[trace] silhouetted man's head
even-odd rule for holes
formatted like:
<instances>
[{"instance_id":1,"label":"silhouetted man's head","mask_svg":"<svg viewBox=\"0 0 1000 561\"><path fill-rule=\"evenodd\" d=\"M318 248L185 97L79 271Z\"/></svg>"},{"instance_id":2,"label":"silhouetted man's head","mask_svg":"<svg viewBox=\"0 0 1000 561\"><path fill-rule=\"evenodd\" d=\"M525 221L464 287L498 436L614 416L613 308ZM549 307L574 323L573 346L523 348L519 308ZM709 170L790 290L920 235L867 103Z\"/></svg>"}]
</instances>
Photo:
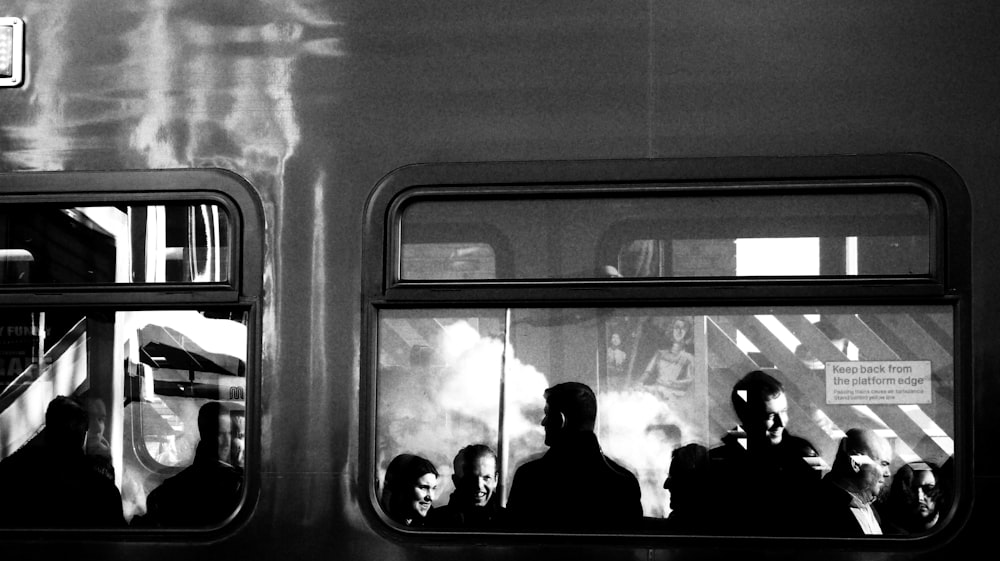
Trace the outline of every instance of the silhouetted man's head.
<instances>
[{"instance_id":1,"label":"silhouetted man's head","mask_svg":"<svg viewBox=\"0 0 1000 561\"><path fill-rule=\"evenodd\" d=\"M709 454L707 448L699 444L691 443L674 450L668 472L668 476L662 487L670 491L670 506L673 511L688 511L696 509L704 503L706 490L711 483L709 476Z\"/></svg>"},{"instance_id":2,"label":"silhouetted man's head","mask_svg":"<svg viewBox=\"0 0 1000 561\"><path fill-rule=\"evenodd\" d=\"M49 403L45 416L45 441L47 446L60 451L75 453L83 453L85 445L89 421L87 412L78 402L71 398L64 396L58 396Z\"/></svg>"},{"instance_id":3,"label":"silhouetted man's head","mask_svg":"<svg viewBox=\"0 0 1000 561\"><path fill-rule=\"evenodd\" d=\"M480 444L475 444L466 447L459 451L453 462L454 470L453 480L458 496L463 503L479 507L486 506L493 496L497 486L497 465L495 452L487 446Z\"/></svg>"},{"instance_id":4,"label":"silhouetted man's head","mask_svg":"<svg viewBox=\"0 0 1000 561\"><path fill-rule=\"evenodd\" d=\"M593 432L596 423L597 407L596 396L589 386L576 382L565 382L547 389L544 394L546 402L545 413L541 424L545 430L545 445L552 446L562 440L565 435L576 432Z\"/></svg>"},{"instance_id":5,"label":"silhouetted man's head","mask_svg":"<svg viewBox=\"0 0 1000 561\"><path fill-rule=\"evenodd\" d=\"M747 374L735 384L731 396L733 407L747 435L748 442L751 450L757 445L777 445L782 441L784 430L788 420L788 403L781 382L759 369Z\"/></svg>"}]
</instances>

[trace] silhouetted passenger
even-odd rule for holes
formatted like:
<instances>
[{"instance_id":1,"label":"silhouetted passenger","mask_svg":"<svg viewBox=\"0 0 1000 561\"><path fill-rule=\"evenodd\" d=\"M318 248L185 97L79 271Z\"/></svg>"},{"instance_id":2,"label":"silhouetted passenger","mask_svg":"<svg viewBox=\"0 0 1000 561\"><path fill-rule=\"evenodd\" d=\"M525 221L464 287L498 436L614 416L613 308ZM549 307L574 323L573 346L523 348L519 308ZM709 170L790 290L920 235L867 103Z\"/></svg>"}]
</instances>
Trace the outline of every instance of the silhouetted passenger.
<instances>
[{"instance_id":1,"label":"silhouetted passenger","mask_svg":"<svg viewBox=\"0 0 1000 561\"><path fill-rule=\"evenodd\" d=\"M497 527L502 521L504 513L497 494L498 476L496 453L486 445L474 444L462 448L453 460L454 473L452 477L455 488L447 505L434 510L435 516L432 522L437 526L476 528Z\"/></svg>"},{"instance_id":2,"label":"silhouetted passenger","mask_svg":"<svg viewBox=\"0 0 1000 561\"><path fill-rule=\"evenodd\" d=\"M882 437L870 429L850 429L840 443L831 471L822 481L812 512L815 516L815 533L819 535L846 536L879 535L883 533L878 514L873 507L888 478L892 454L891 445Z\"/></svg>"},{"instance_id":3,"label":"silhouetted passenger","mask_svg":"<svg viewBox=\"0 0 1000 561\"><path fill-rule=\"evenodd\" d=\"M200 407L197 421L200 438L192 464L176 475L168 479L150 493L147 499L147 513L143 520L143 524L165 527L206 527L220 524L233 514L241 501L243 482L243 471L229 463L232 437L232 423L229 408L222 403L211 401Z\"/></svg>"},{"instance_id":4,"label":"silhouetted passenger","mask_svg":"<svg viewBox=\"0 0 1000 561\"><path fill-rule=\"evenodd\" d=\"M89 462L94 470L111 480L115 481L115 473L111 457L110 444L105 436L106 417L107 415L105 403L100 399L95 397L86 397L81 401L88 414L88 428L86 438L85 451Z\"/></svg>"},{"instance_id":5,"label":"silhouetted passenger","mask_svg":"<svg viewBox=\"0 0 1000 561\"><path fill-rule=\"evenodd\" d=\"M709 529L715 516L713 503L706 500L706 492L714 483L711 479L709 468L709 454L706 446L692 443L678 448L673 451L667 478L662 486L670 492L670 514L668 518L668 525L672 533L695 533L704 532Z\"/></svg>"},{"instance_id":6,"label":"silhouetted passenger","mask_svg":"<svg viewBox=\"0 0 1000 561\"><path fill-rule=\"evenodd\" d=\"M608 529L637 526L643 519L639 485L636 476L603 454L594 430L597 413L597 401L592 389L582 383L566 382L545 390L545 414L541 424L545 431L545 443L550 448L542 457L524 464L516 471L507 504L510 522L529 529Z\"/></svg>"},{"instance_id":7,"label":"silhouetted passenger","mask_svg":"<svg viewBox=\"0 0 1000 561\"><path fill-rule=\"evenodd\" d=\"M381 498L382 505L389 517L400 524L416 527L426 525L437 491L438 471L430 461L424 458L410 454L402 454L395 457L388 465Z\"/></svg>"},{"instance_id":8,"label":"silhouetted passenger","mask_svg":"<svg viewBox=\"0 0 1000 561\"><path fill-rule=\"evenodd\" d=\"M52 400L47 407L41 446L28 445L0 463L0 480L4 487L0 500L0 527L88 528L109 527L121 527L125 525L120 492L111 480L92 469L85 454L88 425L88 414L81 405L69 397L59 396Z\"/></svg>"},{"instance_id":9,"label":"silhouetted passenger","mask_svg":"<svg viewBox=\"0 0 1000 561\"><path fill-rule=\"evenodd\" d=\"M939 472L937 466L927 462L914 462L902 466L893 477L889 492L885 502L876 506L880 516L883 532L887 534L911 534L927 532L938 522L939 516L938 506L939 490L938 486Z\"/></svg>"},{"instance_id":10,"label":"silhouetted passenger","mask_svg":"<svg viewBox=\"0 0 1000 561\"><path fill-rule=\"evenodd\" d=\"M781 383L765 372L758 370L749 373L734 385L731 395L732 405L742 425L722 438L723 444L709 451L713 475L712 502L717 506L714 529L758 535L795 535L802 532L803 512L808 506L809 494L819 480L821 473L814 466L821 460L814 447L807 440L791 435L786 429L788 418L788 401ZM760 516L763 509L769 515Z\"/></svg>"}]
</instances>

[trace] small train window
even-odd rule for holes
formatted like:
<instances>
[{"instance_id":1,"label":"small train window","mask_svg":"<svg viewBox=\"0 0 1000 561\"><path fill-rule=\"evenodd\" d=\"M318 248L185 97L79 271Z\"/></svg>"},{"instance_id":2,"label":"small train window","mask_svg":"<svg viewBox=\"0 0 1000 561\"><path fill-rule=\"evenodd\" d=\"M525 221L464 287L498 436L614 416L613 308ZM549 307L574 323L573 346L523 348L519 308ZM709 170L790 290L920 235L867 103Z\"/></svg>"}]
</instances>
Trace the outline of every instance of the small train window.
<instances>
[{"instance_id":1,"label":"small train window","mask_svg":"<svg viewBox=\"0 0 1000 561\"><path fill-rule=\"evenodd\" d=\"M901 156L768 160L556 163L418 166L391 173L369 201L368 248L377 256L366 271L368 353L366 472L374 512L398 530L437 533L529 533L622 536L770 536L907 538L935 532L946 525L960 499L953 489L965 463L967 358L959 342L968 331L968 196L950 169L924 157ZM480 255L473 236L455 224L474 224L494 232L495 276L454 275L446 262L415 272L415 232L449 232L437 253Z\"/></svg>"},{"instance_id":2,"label":"small train window","mask_svg":"<svg viewBox=\"0 0 1000 561\"><path fill-rule=\"evenodd\" d=\"M417 199L403 207L401 222L400 280L468 280L477 279L528 280L635 277L649 278L779 276L927 276L931 272L934 225L930 203L919 190L901 191L899 186L875 187L869 192L797 194L794 184L780 184L753 196L716 184L713 192L700 193L664 191L654 196L643 196L643 190L611 192L597 198L588 191L553 198L542 195L518 199L484 197L475 201ZM467 224L488 225L518 247L516 267L493 276L484 273L484 249L473 244L477 230L450 226L456 218ZM427 247L412 243L416 231L436 229L452 231L451 243ZM601 262L596 264L592 246L602 243Z\"/></svg>"},{"instance_id":3,"label":"small train window","mask_svg":"<svg viewBox=\"0 0 1000 561\"><path fill-rule=\"evenodd\" d=\"M139 283L225 283L231 280L231 225L225 209L216 204L169 204L159 205L137 204L110 206L79 206L8 203L0 206L0 284L39 284L43 285Z\"/></svg>"},{"instance_id":4,"label":"small train window","mask_svg":"<svg viewBox=\"0 0 1000 561\"><path fill-rule=\"evenodd\" d=\"M0 531L96 529L91 535L134 528L147 532L162 529L210 530L219 528L238 515L254 483L252 470L256 424L253 385L257 375L252 334L259 317L261 235L260 203L243 181L223 171L201 170L152 172L0 174L0 244L3 248L0 276L0 480L7 483L0 509Z\"/></svg>"}]
</instances>

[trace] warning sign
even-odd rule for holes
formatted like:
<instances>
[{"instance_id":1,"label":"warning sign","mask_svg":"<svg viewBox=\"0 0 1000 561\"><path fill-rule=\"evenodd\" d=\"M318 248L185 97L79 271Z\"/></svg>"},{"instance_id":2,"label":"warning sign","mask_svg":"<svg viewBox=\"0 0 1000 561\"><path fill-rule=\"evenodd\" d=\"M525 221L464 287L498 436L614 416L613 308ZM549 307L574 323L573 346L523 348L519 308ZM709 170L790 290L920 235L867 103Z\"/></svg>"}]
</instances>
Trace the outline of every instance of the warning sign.
<instances>
[{"instance_id":1,"label":"warning sign","mask_svg":"<svg viewBox=\"0 0 1000 561\"><path fill-rule=\"evenodd\" d=\"M931 361L858 361L856 362L826 362L826 404L931 404Z\"/></svg>"}]
</instances>

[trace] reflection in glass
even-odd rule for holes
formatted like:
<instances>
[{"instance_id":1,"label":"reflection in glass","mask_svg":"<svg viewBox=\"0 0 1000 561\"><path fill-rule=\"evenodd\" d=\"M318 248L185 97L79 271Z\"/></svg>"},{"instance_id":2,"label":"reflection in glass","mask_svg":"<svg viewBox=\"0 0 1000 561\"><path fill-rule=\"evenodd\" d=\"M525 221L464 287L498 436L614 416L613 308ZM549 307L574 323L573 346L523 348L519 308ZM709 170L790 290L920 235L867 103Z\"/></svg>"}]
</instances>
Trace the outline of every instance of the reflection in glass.
<instances>
[{"instance_id":1,"label":"reflection in glass","mask_svg":"<svg viewBox=\"0 0 1000 561\"><path fill-rule=\"evenodd\" d=\"M161 525L146 518L146 497L156 487L191 464L202 437L198 423L198 412L206 403L223 403L228 413L226 458L218 458L235 474L242 474L244 456L247 346L248 336L245 310L91 311L40 310L5 314L0 330L0 451L0 468L20 451L39 447L47 405L58 396L67 396L78 402L92 417L84 447L97 471L112 481L120 496L123 518L134 526ZM5 503L6 512L18 513L14 503ZM219 520L218 524L236 508L234 503ZM203 521L192 519L188 526L201 526ZM30 481L21 481L30 494Z\"/></svg>"},{"instance_id":2,"label":"reflection in glass","mask_svg":"<svg viewBox=\"0 0 1000 561\"><path fill-rule=\"evenodd\" d=\"M224 210L215 204L138 205L94 207L64 207L52 205L7 204L0 207L0 283L12 285L147 283L206 283L227 282L230 278L231 224Z\"/></svg>"}]
</instances>

